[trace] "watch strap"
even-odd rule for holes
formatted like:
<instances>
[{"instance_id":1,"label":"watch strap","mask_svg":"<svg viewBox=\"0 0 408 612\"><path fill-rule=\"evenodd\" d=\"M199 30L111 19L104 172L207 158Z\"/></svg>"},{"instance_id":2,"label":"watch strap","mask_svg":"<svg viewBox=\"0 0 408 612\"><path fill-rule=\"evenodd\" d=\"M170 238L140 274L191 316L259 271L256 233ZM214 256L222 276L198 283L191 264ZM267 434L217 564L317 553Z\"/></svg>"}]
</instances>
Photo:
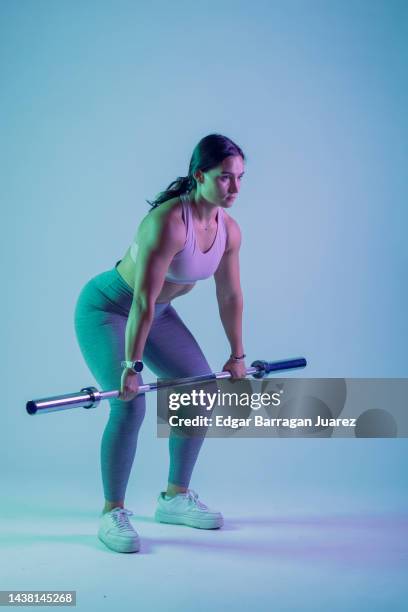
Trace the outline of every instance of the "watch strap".
<instances>
[{"instance_id":1,"label":"watch strap","mask_svg":"<svg viewBox=\"0 0 408 612\"><path fill-rule=\"evenodd\" d=\"M143 362L140 360L131 361L127 360L125 360L121 362L121 367L124 368L130 369L136 372L141 372L143 369Z\"/></svg>"}]
</instances>

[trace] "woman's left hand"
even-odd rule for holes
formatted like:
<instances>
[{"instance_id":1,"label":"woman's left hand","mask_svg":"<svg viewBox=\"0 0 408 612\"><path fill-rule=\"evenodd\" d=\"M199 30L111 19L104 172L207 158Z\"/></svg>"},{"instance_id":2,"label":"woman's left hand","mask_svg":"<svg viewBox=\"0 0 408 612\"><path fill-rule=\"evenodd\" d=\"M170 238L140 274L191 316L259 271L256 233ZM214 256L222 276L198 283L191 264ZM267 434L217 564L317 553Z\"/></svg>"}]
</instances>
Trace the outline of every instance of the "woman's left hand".
<instances>
[{"instance_id":1,"label":"woman's left hand","mask_svg":"<svg viewBox=\"0 0 408 612\"><path fill-rule=\"evenodd\" d=\"M244 360L237 361L230 358L224 365L222 368L222 371L228 371L232 374L232 379L246 378L246 366Z\"/></svg>"}]
</instances>

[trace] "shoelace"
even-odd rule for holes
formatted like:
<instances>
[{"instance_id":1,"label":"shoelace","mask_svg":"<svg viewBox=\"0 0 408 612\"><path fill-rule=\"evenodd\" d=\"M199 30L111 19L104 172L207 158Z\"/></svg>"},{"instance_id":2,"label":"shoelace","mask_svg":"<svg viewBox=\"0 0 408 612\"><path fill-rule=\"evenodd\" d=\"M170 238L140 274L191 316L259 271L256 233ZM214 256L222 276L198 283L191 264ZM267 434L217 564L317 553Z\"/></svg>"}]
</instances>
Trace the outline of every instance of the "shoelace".
<instances>
[{"instance_id":1,"label":"shoelace","mask_svg":"<svg viewBox=\"0 0 408 612\"><path fill-rule=\"evenodd\" d=\"M134 530L130 523L128 517L133 515L133 512L129 510L120 508L115 510L111 512L112 519L113 519L116 525L120 531Z\"/></svg>"},{"instance_id":2,"label":"shoelace","mask_svg":"<svg viewBox=\"0 0 408 612\"><path fill-rule=\"evenodd\" d=\"M203 510L207 510L208 508L205 504L198 500L198 494L193 490L192 489L188 489L186 493L186 497L199 508Z\"/></svg>"}]
</instances>

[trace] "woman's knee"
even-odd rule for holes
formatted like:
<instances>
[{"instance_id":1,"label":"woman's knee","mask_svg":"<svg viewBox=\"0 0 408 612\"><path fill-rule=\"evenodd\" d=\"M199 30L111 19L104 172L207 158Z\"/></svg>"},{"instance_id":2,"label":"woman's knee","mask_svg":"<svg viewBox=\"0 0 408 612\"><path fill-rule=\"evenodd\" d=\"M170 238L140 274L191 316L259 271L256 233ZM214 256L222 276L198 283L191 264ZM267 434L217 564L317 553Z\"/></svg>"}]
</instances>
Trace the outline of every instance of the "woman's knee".
<instances>
[{"instance_id":1,"label":"woman's knee","mask_svg":"<svg viewBox=\"0 0 408 612\"><path fill-rule=\"evenodd\" d=\"M120 400L116 398L110 400L110 411L109 420L119 425L124 425L128 427L136 426L138 429L144 420L146 409L144 396L140 396L128 401Z\"/></svg>"}]
</instances>

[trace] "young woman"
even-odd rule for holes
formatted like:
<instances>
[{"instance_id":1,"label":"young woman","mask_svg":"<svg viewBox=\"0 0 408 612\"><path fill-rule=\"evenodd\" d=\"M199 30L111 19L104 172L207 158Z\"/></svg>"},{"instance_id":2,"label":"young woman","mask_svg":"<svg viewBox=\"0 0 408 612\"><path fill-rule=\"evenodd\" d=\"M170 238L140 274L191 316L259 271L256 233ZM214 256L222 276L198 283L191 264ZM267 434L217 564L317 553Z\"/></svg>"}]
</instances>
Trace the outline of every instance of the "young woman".
<instances>
[{"instance_id":1,"label":"young woman","mask_svg":"<svg viewBox=\"0 0 408 612\"><path fill-rule=\"evenodd\" d=\"M136 394L143 379L140 373L145 363L159 378L181 378L210 373L211 369L197 342L180 318L172 305L174 299L192 290L196 281L214 275L220 316L232 351L222 369L230 372L233 378L245 377L245 358L242 339L242 315L243 303L239 272L240 231L238 225L226 211L231 207L239 192L245 158L241 149L229 139L219 134L212 134L202 139L194 149L187 176L178 178L151 203L152 208L141 222L133 243L115 267L92 278L81 291L75 311L75 329L82 353L93 375L102 388L120 388L120 398L110 400L110 415L101 442L101 468L105 500L98 536L108 547L119 552L136 552L139 548L139 539L128 518L133 513L124 507L125 493L135 454L138 434L145 412L145 396ZM155 517L157 521L187 525L200 528L217 528L223 525L222 514L208 508L189 487L191 476L204 436L181 436L171 429L169 441L170 464L167 491L160 493Z\"/></svg>"}]
</instances>

